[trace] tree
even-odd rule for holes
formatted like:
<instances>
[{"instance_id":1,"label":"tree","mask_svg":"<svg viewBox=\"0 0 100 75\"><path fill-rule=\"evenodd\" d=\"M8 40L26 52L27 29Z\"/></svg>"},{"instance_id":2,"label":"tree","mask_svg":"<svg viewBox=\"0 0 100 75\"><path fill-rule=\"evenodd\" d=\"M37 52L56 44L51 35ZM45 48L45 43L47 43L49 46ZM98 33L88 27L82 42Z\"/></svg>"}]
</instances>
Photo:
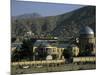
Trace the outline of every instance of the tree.
<instances>
[{"instance_id":1,"label":"tree","mask_svg":"<svg viewBox=\"0 0 100 75\"><path fill-rule=\"evenodd\" d=\"M80 54L78 55L83 56L91 56L91 50L87 50L89 49L85 50L81 50Z\"/></svg>"},{"instance_id":2,"label":"tree","mask_svg":"<svg viewBox=\"0 0 100 75\"><path fill-rule=\"evenodd\" d=\"M33 46L36 40L31 38L29 39L24 39L23 41L23 45L22 43L21 47L16 48L16 50L12 53L11 58L12 56L12 61L20 61L24 59L25 60L33 60Z\"/></svg>"},{"instance_id":3,"label":"tree","mask_svg":"<svg viewBox=\"0 0 100 75\"><path fill-rule=\"evenodd\" d=\"M12 53L11 56L11 60L12 62L19 61L22 59L20 47L19 46L17 47L16 48Z\"/></svg>"},{"instance_id":4,"label":"tree","mask_svg":"<svg viewBox=\"0 0 100 75\"><path fill-rule=\"evenodd\" d=\"M71 61L73 54L71 49L64 49L63 54L64 58L70 62L71 62Z\"/></svg>"},{"instance_id":5,"label":"tree","mask_svg":"<svg viewBox=\"0 0 100 75\"><path fill-rule=\"evenodd\" d=\"M36 40L31 38L29 39L24 39L23 42L21 50L21 54L24 59L32 60L33 58L33 46Z\"/></svg>"}]
</instances>

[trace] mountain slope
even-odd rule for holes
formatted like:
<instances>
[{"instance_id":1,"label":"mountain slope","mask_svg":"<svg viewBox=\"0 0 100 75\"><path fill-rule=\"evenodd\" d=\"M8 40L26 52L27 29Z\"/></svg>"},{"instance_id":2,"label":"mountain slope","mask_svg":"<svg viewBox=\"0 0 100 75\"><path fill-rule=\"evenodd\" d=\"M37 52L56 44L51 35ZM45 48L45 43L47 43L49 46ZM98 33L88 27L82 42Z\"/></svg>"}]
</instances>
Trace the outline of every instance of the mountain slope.
<instances>
[{"instance_id":1,"label":"mountain slope","mask_svg":"<svg viewBox=\"0 0 100 75\"><path fill-rule=\"evenodd\" d=\"M61 20L59 21L61 21L54 30L55 31L52 31L53 34L57 36L59 36L58 32L59 34L60 32L60 35L64 36L65 35L70 36L79 35L76 33L79 33L79 29L83 26L81 25L86 25L87 27L87 25L91 27L94 31L95 33L95 25L96 27L95 18L96 18L95 15L96 14L95 11L96 10L94 6L86 6L88 7L84 7L79 9L69 13L71 13L71 16L69 18L65 18L63 21L63 15L64 17L68 15L65 14L61 15Z\"/></svg>"},{"instance_id":2,"label":"mountain slope","mask_svg":"<svg viewBox=\"0 0 100 75\"><path fill-rule=\"evenodd\" d=\"M32 13L30 14L25 14L17 16L12 16L13 21L14 20L19 19L34 19L42 17L40 14L36 13Z\"/></svg>"},{"instance_id":3,"label":"mountain slope","mask_svg":"<svg viewBox=\"0 0 100 75\"><path fill-rule=\"evenodd\" d=\"M23 36L26 32L31 30L34 33L39 35L42 34L46 35L50 34L54 36L57 36L63 38L63 37L78 36L79 34L79 30L82 26L83 25L90 26L94 31L95 33L95 28L96 24L95 22L96 16L95 18L96 12L95 14L96 7L94 6L87 6L82 8L81 8L71 12L56 16L44 17L39 17L34 19L30 18L31 19L27 18L29 19L19 19L17 18L16 20L12 21L12 35L15 34L15 36Z\"/></svg>"}]
</instances>

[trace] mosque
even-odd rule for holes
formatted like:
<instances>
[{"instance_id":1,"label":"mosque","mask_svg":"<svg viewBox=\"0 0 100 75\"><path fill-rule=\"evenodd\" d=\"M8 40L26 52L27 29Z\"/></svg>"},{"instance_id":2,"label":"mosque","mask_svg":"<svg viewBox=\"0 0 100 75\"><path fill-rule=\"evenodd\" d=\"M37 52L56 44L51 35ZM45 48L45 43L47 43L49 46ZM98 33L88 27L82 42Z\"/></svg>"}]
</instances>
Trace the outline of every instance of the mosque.
<instances>
[{"instance_id":1,"label":"mosque","mask_svg":"<svg viewBox=\"0 0 100 75\"><path fill-rule=\"evenodd\" d=\"M84 27L80 30L79 43L80 53L84 52L85 51L90 52L90 55L95 55L96 51L95 44L96 46L96 39L94 33L94 32L90 27L86 26ZM88 53L87 55L89 55Z\"/></svg>"},{"instance_id":2,"label":"mosque","mask_svg":"<svg viewBox=\"0 0 100 75\"><path fill-rule=\"evenodd\" d=\"M66 45L65 46L67 47L60 47L57 45L52 45L47 42L47 40L45 41L41 41L44 43L41 43L40 47L41 45L40 49L38 49L39 45L36 45L39 43L36 42L33 48L33 52L37 55L34 57L40 57L37 59L41 58L42 60L50 60L48 59L53 60L59 60L64 59L63 52L65 49L68 49L72 51L74 57L75 55L75 57L79 56L77 57L82 56L94 56L96 53L96 47L95 49L96 40L94 34L94 32L89 26L85 26L81 28L79 33L80 33L79 37L78 38L78 42L79 40L78 45L74 44L70 44L69 47ZM45 54L47 55L45 57L44 55L42 59L41 56Z\"/></svg>"},{"instance_id":3,"label":"mosque","mask_svg":"<svg viewBox=\"0 0 100 75\"><path fill-rule=\"evenodd\" d=\"M71 51L72 55L73 55L72 58L73 61L69 63L71 63L76 62L74 63L79 62L79 63L82 62L90 62L95 63L96 61L96 40L94 31L88 26L85 26L81 28L79 32L79 38L78 36L76 41L75 42L77 43L73 43L68 45L66 44L59 46L61 44L57 44L54 42L57 42L57 38L56 40L52 39L48 39L46 38L45 40L45 38L41 40L40 39L36 41L34 45L33 46L33 59L31 63L32 64L36 65L43 64L64 64L66 61L66 59L64 55L63 54L63 53L66 49ZM21 61L20 65L22 65L26 63L22 62ZM20 63L13 63L13 65L19 64ZM29 63L31 62L28 62L25 64Z\"/></svg>"}]
</instances>

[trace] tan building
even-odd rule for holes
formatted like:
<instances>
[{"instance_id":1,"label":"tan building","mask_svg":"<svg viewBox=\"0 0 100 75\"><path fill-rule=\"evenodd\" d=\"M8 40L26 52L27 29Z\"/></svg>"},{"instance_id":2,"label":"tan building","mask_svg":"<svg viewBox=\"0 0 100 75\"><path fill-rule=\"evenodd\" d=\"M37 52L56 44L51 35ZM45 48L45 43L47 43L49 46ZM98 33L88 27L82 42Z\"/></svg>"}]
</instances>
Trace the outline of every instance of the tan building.
<instances>
[{"instance_id":1,"label":"tan building","mask_svg":"<svg viewBox=\"0 0 100 75\"><path fill-rule=\"evenodd\" d=\"M45 58L44 56L45 59L44 60L48 59L46 60L48 60L50 56L50 59L55 60L59 59L57 60L61 59L65 59L64 58L62 55L64 48L58 48L57 46L53 46L47 43L42 43L40 44L41 46L40 50L39 48L39 44L38 46L34 46L33 49L34 54L36 51L39 55L39 53L44 54L46 54Z\"/></svg>"},{"instance_id":2,"label":"tan building","mask_svg":"<svg viewBox=\"0 0 100 75\"><path fill-rule=\"evenodd\" d=\"M79 54L79 47L73 44L74 45L71 45L73 56L78 56Z\"/></svg>"},{"instance_id":3,"label":"tan building","mask_svg":"<svg viewBox=\"0 0 100 75\"><path fill-rule=\"evenodd\" d=\"M73 44L72 44L70 45L69 45L67 49L70 50L71 50L73 56L75 57L79 55L79 47L77 45Z\"/></svg>"}]
</instances>

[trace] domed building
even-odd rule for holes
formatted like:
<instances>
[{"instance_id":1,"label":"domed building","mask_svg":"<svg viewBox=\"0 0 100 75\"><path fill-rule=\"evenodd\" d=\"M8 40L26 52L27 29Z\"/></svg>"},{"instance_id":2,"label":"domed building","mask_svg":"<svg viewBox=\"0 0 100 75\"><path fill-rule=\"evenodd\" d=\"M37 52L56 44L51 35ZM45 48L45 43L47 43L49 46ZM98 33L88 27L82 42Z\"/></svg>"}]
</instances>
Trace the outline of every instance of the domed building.
<instances>
[{"instance_id":1,"label":"domed building","mask_svg":"<svg viewBox=\"0 0 100 75\"><path fill-rule=\"evenodd\" d=\"M79 46L81 54L83 52L91 52L86 54L87 55L91 55L89 54L94 55L95 55L95 41L94 32L90 27L86 26L85 26L81 28L80 30L79 43L80 48Z\"/></svg>"},{"instance_id":2,"label":"domed building","mask_svg":"<svg viewBox=\"0 0 100 75\"><path fill-rule=\"evenodd\" d=\"M91 38L95 37L94 36L94 31L89 27L87 26L85 26L81 28L80 31L80 37Z\"/></svg>"}]
</instances>

